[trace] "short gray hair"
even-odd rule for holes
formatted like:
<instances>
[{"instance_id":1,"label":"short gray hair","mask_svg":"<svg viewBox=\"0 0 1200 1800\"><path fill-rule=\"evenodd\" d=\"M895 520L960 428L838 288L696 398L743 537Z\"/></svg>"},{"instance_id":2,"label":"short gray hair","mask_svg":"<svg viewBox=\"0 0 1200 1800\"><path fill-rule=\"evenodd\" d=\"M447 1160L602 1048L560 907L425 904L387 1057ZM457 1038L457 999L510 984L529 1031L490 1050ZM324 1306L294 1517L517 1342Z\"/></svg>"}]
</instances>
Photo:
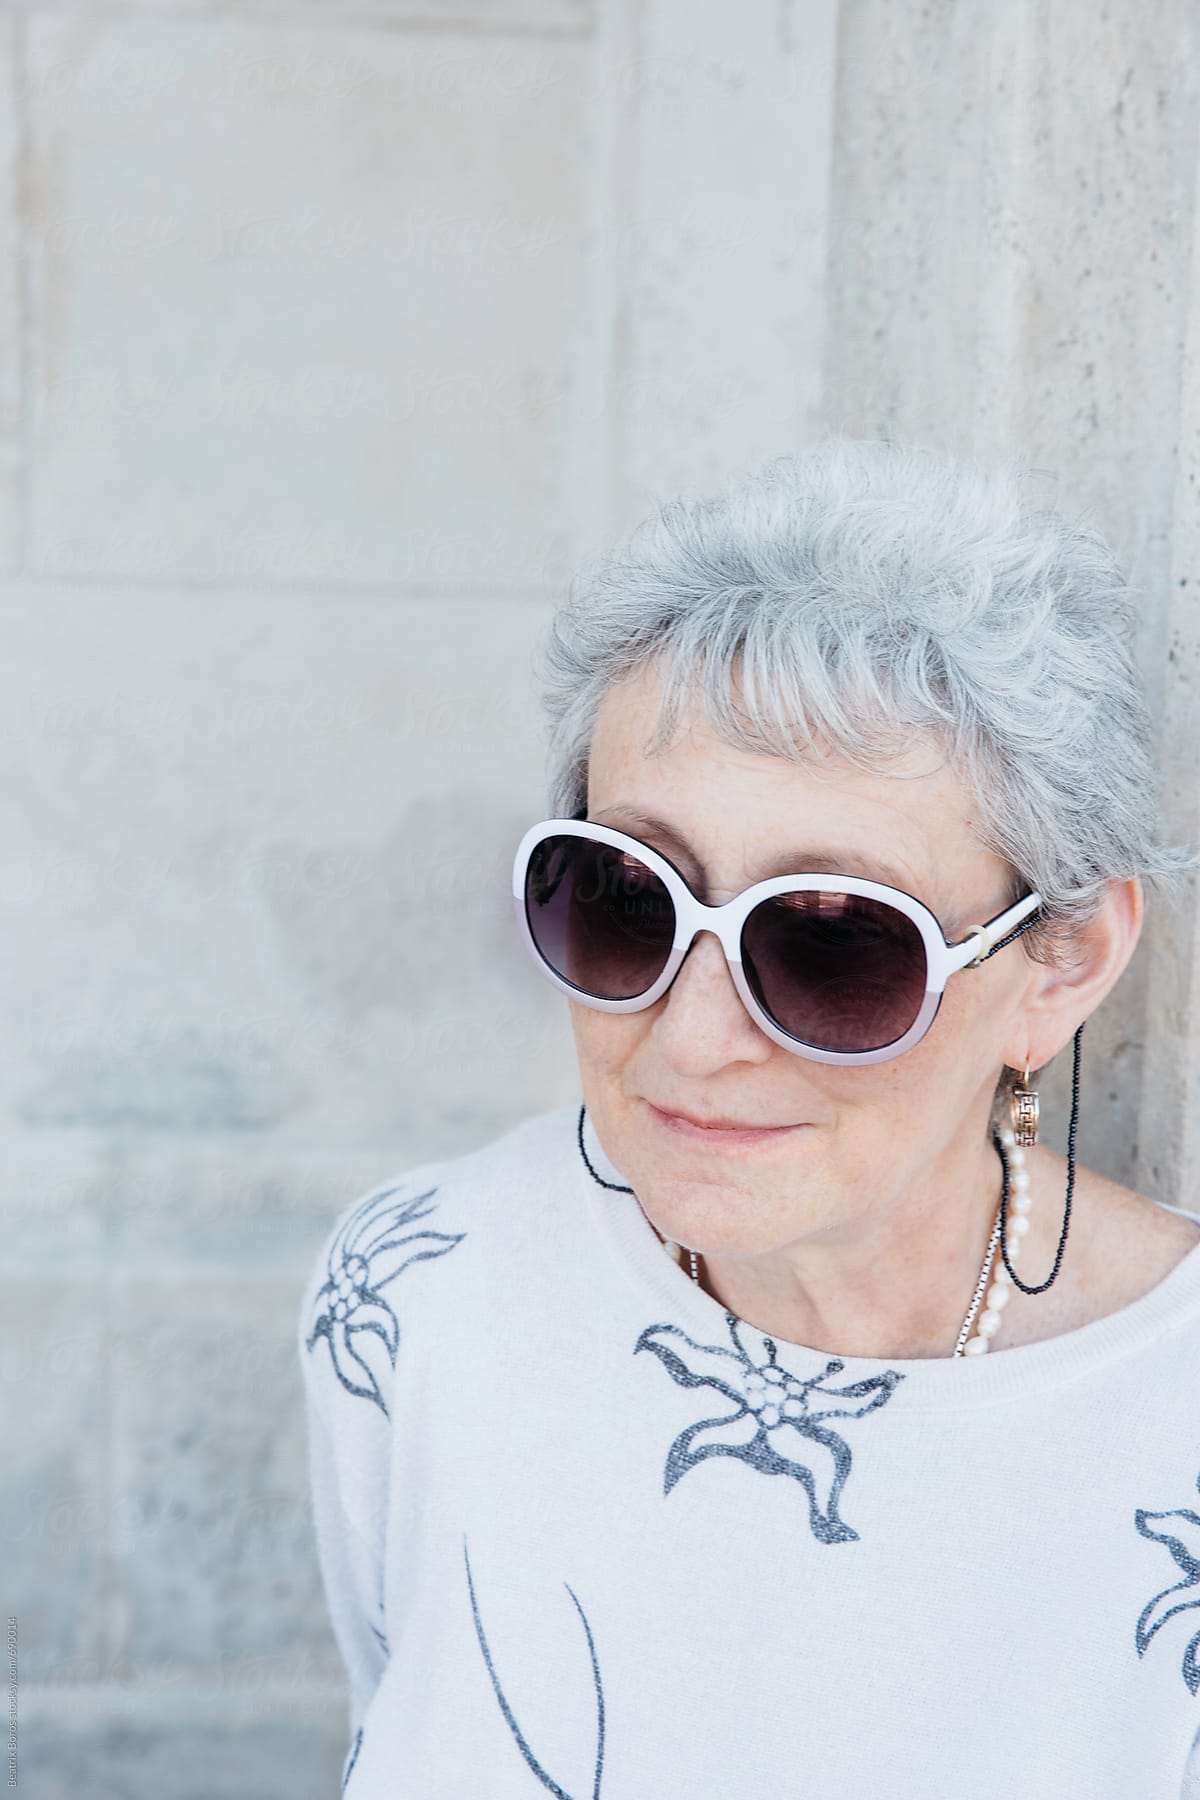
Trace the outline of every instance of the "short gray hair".
<instances>
[{"instance_id":1,"label":"short gray hair","mask_svg":"<svg viewBox=\"0 0 1200 1800\"><path fill-rule=\"evenodd\" d=\"M1092 528L1026 502L1019 463L988 470L936 449L833 438L802 454L777 457L716 498L669 500L618 546L579 568L536 656L548 741L549 816L571 817L586 806L588 760L598 706L608 688L655 659L664 675L663 703L649 755L671 742L680 703L697 691L713 730L733 747L802 761L820 740L861 768L884 768L917 729L929 729L980 805L979 838L1012 869L1012 899L1032 886L1046 901L1045 923L1019 939L1032 957L1053 962L1063 933L1095 913L1108 880L1136 877L1172 891L1200 861L1191 849L1156 844L1157 784L1147 709L1133 662L1134 599L1112 552Z\"/></svg>"}]
</instances>

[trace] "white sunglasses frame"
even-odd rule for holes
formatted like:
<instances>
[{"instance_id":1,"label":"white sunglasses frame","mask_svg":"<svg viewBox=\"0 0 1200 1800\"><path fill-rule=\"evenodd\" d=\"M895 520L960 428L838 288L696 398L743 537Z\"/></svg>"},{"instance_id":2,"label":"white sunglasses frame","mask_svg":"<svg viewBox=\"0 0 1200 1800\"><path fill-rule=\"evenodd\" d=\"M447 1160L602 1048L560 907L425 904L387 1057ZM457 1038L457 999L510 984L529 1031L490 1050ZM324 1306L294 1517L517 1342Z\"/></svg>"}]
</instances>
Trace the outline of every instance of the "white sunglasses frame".
<instances>
[{"instance_id":1,"label":"white sunglasses frame","mask_svg":"<svg viewBox=\"0 0 1200 1800\"><path fill-rule=\"evenodd\" d=\"M671 985L698 931L708 929L720 940L737 991L754 1022L773 1040L802 1058L840 1066L870 1065L892 1060L914 1046L927 1033L939 1009L946 982L954 972L978 965L999 946L999 941L1043 903L1033 891L987 922L970 927L962 941L951 945L933 911L904 891L863 877L811 872L777 876L754 884L728 902L714 907L699 900L680 871L662 854L626 832L583 819L548 819L530 827L521 838L513 862L512 889L519 932L540 971L564 994L595 1010L622 1013L644 1010L654 1004ZM877 899L904 913L919 929L926 951L926 993L915 1021L901 1037L880 1048L861 1052L828 1050L804 1043L777 1026L756 1000L744 972L740 955L741 926L756 905L783 892L829 890ZM662 972L649 989L632 998L608 1000L586 994L551 968L535 942L525 906L526 871L533 850L546 836L586 836L632 854L662 880L674 904L676 925L672 948Z\"/></svg>"}]
</instances>

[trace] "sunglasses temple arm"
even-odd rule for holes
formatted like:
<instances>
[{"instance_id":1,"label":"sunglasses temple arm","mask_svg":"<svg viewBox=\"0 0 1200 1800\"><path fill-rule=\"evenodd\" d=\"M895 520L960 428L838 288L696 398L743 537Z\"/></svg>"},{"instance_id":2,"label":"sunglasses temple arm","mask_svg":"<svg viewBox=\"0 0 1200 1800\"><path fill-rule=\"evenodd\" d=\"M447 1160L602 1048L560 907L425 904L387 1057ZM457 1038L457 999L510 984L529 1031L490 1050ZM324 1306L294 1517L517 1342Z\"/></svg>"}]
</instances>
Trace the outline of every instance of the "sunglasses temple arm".
<instances>
[{"instance_id":1,"label":"sunglasses temple arm","mask_svg":"<svg viewBox=\"0 0 1200 1800\"><path fill-rule=\"evenodd\" d=\"M1033 892L999 915L986 926L971 926L962 942L950 947L955 956L955 967L975 967L1040 922L1043 906L1040 895ZM1020 921L1012 928L996 939L993 935L1013 919Z\"/></svg>"}]
</instances>

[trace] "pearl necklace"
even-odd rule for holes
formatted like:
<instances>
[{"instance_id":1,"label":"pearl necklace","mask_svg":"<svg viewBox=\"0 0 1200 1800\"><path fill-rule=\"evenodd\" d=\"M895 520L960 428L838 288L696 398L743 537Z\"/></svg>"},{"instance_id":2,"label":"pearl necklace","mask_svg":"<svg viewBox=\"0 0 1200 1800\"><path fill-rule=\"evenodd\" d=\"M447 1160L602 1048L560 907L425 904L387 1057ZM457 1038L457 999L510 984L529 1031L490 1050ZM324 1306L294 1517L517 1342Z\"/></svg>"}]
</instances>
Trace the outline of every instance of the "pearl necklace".
<instances>
[{"instance_id":1,"label":"pearl necklace","mask_svg":"<svg viewBox=\"0 0 1200 1800\"><path fill-rule=\"evenodd\" d=\"M1004 1216L1004 1201L1002 1197L972 1300L959 1334L953 1356L976 1355L987 1352L1002 1323L1004 1309L1009 1302L1013 1282L1003 1259L992 1269ZM1011 1183L1012 1195L1006 1235L1006 1249L1009 1262L1018 1260L1022 1241L1030 1228L1029 1214L1032 1204L1025 1151L1017 1143L1011 1126L999 1130L1006 1187ZM991 1274L992 1284L974 1336L968 1335ZM697 1252L689 1250L691 1278L699 1285ZM664 1238L664 1245L674 1260L675 1243Z\"/></svg>"}]
</instances>

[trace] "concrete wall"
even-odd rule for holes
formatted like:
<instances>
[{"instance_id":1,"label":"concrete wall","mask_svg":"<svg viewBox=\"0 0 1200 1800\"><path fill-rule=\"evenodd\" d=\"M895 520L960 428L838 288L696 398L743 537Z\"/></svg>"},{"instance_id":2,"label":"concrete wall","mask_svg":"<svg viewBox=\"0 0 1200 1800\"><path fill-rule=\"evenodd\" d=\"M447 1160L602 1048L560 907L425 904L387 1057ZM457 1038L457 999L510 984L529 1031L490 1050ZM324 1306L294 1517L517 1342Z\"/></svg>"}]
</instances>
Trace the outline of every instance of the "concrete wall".
<instances>
[{"instance_id":1,"label":"concrete wall","mask_svg":"<svg viewBox=\"0 0 1200 1800\"><path fill-rule=\"evenodd\" d=\"M0 725L14 772L0 790L0 1100L4 1454L0 1467L0 1587L20 1622L22 1780L39 1796L323 1796L337 1791L345 1707L312 1550L292 1331L300 1284L327 1223L350 1197L397 1168L466 1147L577 1091L565 1008L531 974L510 925L508 861L544 790L529 655L570 567L676 489L705 487L831 428L916 435L983 451L1025 449L1114 535L1143 586L1141 657L1162 733L1170 832L1200 834L1195 743L1199 673L1195 13L1184 1L1036 8L1026 0L740 0L118 0L16 5L0 8ZM1135 964L1084 1036L1082 1160L1146 1191L1197 1203L1197 916L1189 906L1153 918ZM1053 1072L1048 1137L1061 1146L1070 1067Z\"/></svg>"},{"instance_id":2,"label":"concrete wall","mask_svg":"<svg viewBox=\"0 0 1200 1800\"><path fill-rule=\"evenodd\" d=\"M1047 498L1074 511L1086 510L1118 548L1141 593L1139 661L1159 731L1165 781L1164 830L1176 842L1200 837L1200 520L1197 364L1200 286L1195 278L1200 16L1189 0L1140 9L1129 0L1097 6L1013 0L895 4L885 0L842 0L837 77L824 402L831 423L868 435L893 430L988 454L1023 453L1048 475ZM1200 1081L1196 907L1152 907L1135 959L1082 1036L1079 1157L1139 1190L1192 1207L1198 1204ZM1069 1047L1045 1074L1049 1140L1065 1149L1072 1062Z\"/></svg>"}]
</instances>

